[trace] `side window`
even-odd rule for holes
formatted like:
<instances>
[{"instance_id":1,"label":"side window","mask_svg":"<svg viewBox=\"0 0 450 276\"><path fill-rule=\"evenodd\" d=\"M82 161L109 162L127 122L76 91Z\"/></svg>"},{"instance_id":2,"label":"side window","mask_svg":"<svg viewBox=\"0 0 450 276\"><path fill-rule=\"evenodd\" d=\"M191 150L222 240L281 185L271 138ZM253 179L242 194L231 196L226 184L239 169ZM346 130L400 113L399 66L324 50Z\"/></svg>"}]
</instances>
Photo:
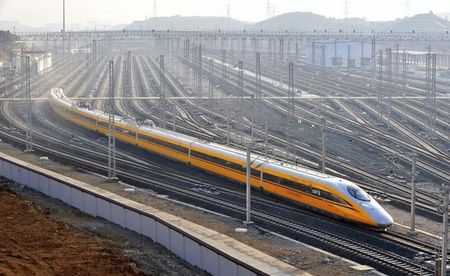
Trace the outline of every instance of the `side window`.
<instances>
[{"instance_id":1,"label":"side window","mask_svg":"<svg viewBox=\"0 0 450 276\"><path fill-rule=\"evenodd\" d=\"M311 193L312 191L312 195L313 194L320 197L321 195L321 194L320 190L319 190L312 188Z\"/></svg>"}]
</instances>

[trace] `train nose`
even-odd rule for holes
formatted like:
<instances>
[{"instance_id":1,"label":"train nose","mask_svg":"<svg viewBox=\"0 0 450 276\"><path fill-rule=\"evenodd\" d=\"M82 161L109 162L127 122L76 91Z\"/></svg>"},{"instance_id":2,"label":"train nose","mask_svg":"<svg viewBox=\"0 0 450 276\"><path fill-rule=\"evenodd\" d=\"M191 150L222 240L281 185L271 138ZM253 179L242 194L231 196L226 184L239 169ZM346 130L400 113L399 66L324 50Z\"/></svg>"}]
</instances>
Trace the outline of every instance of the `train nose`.
<instances>
[{"instance_id":1,"label":"train nose","mask_svg":"<svg viewBox=\"0 0 450 276\"><path fill-rule=\"evenodd\" d=\"M380 228L386 228L390 227L393 223L393 220L391 216L386 212L380 217L378 222L377 222Z\"/></svg>"}]
</instances>

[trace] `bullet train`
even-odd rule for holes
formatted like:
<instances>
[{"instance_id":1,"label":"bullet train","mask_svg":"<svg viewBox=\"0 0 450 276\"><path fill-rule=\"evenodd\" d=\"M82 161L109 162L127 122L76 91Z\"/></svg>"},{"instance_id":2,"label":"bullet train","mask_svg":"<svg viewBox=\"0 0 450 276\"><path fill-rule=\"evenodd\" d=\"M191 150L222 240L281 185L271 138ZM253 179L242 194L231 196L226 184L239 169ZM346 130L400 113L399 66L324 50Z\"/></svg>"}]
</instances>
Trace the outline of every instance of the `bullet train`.
<instances>
[{"instance_id":1,"label":"bullet train","mask_svg":"<svg viewBox=\"0 0 450 276\"><path fill-rule=\"evenodd\" d=\"M331 216L339 220L355 223L372 228L381 229L388 228L393 222L392 217L369 195L355 184L347 180L308 169L284 164L272 159L266 159L252 154L251 159L251 184L253 188L298 204L302 206ZM185 135L156 127L150 120L140 124L134 120L130 120L115 116L116 139L143 149L229 179L241 184L246 183L246 153L240 150L214 143L207 142ZM52 88L51 93L51 107L57 115L77 125L102 134L108 134L108 114L80 104L67 98L61 88Z\"/></svg>"}]
</instances>

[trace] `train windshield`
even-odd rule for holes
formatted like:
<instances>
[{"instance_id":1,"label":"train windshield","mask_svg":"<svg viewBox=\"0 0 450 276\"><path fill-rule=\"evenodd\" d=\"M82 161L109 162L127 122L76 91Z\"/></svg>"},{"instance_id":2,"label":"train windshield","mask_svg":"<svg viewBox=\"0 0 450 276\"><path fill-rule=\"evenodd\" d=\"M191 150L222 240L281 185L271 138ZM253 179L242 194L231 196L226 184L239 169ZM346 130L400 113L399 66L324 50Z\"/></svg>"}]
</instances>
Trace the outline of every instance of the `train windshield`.
<instances>
[{"instance_id":1,"label":"train windshield","mask_svg":"<svg viewBox=\"0 0 450 276\"><path fill-rule=\"evenodd\" d=\"M370 201L370 196L364 191L360 188L356 186L347 186L347 189L351 196L359 200L364 201Z\"/></svg>"}]
</instances>

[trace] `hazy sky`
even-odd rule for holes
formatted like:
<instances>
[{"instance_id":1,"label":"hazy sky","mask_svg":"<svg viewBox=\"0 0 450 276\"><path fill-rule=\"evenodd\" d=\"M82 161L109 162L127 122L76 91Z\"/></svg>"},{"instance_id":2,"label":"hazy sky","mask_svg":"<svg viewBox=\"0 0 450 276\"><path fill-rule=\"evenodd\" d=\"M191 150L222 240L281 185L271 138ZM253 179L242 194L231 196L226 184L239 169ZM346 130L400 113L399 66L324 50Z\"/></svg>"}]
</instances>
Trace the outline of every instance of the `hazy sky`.
<instances>
[{"instance_id":1,"label":"hazy sky","mask_svg":"<svg viewBox=\"0 0 450 276\"><path fill-rule=\"evenodd\" d=\"M109 24L129 23L134 20L141 20L153 16L153 0L66 0L66 19L68 25L92 21ZM244 21L258 21L266 18L266 0L157 0L157 16L186 15L204 15L225 16L228 2L230 4L231 16ZM364 17L370 20L389 20L407 15L428 12L432 10L436 13L450 12L450 0L348 0L350 16L359 17ZM19 21L24 24L33 25L43 25L47 23L57 23L62 21L61 17L62 0L0 0L0 20L8 20ZM271 4L275 5L277 14L293 11L310 11L331 17L344 17L344 0L270 0ZM410 2L409 9L405 9L405 2Z\"/></svg>"}]
</instances>

